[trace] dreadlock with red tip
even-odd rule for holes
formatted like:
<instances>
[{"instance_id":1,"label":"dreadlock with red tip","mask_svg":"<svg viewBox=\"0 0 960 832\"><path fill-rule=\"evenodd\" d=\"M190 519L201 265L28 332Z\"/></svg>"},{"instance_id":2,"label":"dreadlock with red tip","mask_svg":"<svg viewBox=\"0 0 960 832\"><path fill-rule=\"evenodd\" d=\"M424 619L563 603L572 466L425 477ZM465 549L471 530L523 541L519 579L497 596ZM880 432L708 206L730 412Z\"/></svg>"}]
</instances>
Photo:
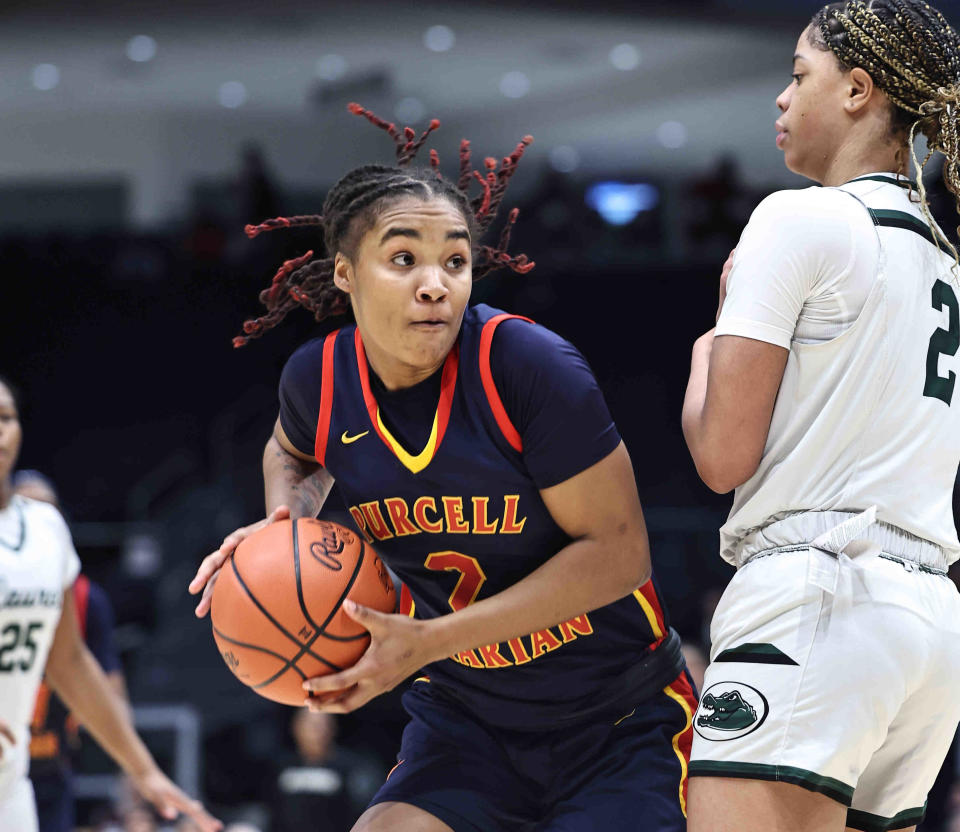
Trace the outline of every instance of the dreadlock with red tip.
<instances>
[{"instance_id":1,"label":"dreadlock with red tip","mask_svg":"<svg viewBox=\"0 0 960 832\"><path fill-rule=\"evenodd\" d=\"M410 126L402 130L354 102L347 109L385 132L395 141L396 166L366 165L350 171L333 186L324 203L322 214L273 218L256 225L247 225L244 232L252 239L262 232L301 226L321 226L328 258L314 260L312 251L283 263L268 287L260 293L260 300L267 310L263 316L243 322L243 334L233 338L234 347L240 347L279 324L291 309L300 306L312 312L317 321L350 311L349 299L333 282L335 253L341 252L351 257L364 233L375 224L377 214L388 201L407 196L447 199L461 211L470 229L476 256L472 274L474 281L499 268L507 268L524 275L536 265L524 255L513 256L506 251L519 211L514 207L495 247L477 242L494 221L508 185L525 150L534 140L526 135L509 156L503 158L498 171L496 158L485 158L485 175L471 168L470 142L462 140L459 155L459 175L456 185L441 175L437 151L430 150L430 169L407 168L440 122L434 118L419 138ZM467 193L475 178L481 184L482 192L471 199Z\"/></svg>"}]
</instances>

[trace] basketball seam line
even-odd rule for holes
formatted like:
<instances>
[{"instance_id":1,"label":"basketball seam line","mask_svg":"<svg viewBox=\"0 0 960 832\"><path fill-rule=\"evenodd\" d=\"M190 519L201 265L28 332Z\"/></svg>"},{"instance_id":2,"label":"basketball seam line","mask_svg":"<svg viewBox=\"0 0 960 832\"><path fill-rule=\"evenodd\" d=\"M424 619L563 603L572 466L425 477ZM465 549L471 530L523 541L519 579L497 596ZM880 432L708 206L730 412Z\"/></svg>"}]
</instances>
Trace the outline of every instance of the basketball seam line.
<instances>
[{"instance_id":1,"label":"basketball seam line","mask_svg":"<svg viewBox=\"0 0 960 832\"><path fill-rule=\"evenodd\" d=\"M298 599L302 613L309 624L317 631L322 631L310 615L306 607L302 589L300 561L298 526L298 520L294 519L292 523L293 547L293 551L295 571L295 576Z\"/></svg>"},{"instance_id":2,"label":"basketball seam line","mask_svg":"<svg viewBox=\"0 0 960 832\"><path fill-rule=\"evenodd\" d=\"M243 642L226 635L217 628L213 627L215 634L221 639L237 646L265 653L285 662L287 661L286 657L281 654L266 648L256 645ZM294 665L291 669L295 670L301 677L305 681L307 677L299 668ZM260 687L267 683L260 683L252 687L256 688Z\"/></svg>"},{"instance_id":3,"label":"basketball seam line","mask_svg":"<svg viewBox=\"0 0 960 832\"><path fill-rule=\"evenodd\" d=\"M304 653L308 653L338 671L343 670L308 649L321 635L325 635L323 628L327 626L341 605L358 577L365 555L365 544L361 539L361 551L353 573L346 587L338 600L333 606L330 614L322 626L309 641L305 643L298 654L289 660L285 666L276 672L273 676L253 687L255 689L267 686L282 676L287 670L292 668L296 669L296 663ZM237 574L238 579L243 583L234 563L234 570ZM254 596L250 594L251 599L255 601Z\"/></svg>"},{"instance_id":4,"label":"basketball seam line","mask_svg":"<svg viewBox=\"0 0 960 832\"><path fill-rule=\"evenodd\" d=\"M300 651L296 656L289 661L290 666L306 653L339 673L343 669L319 655L314 653L309 649L319 636L319 632L308 641L301 645L300 641L278 622L262 605L259 601L250 591L240 574L234 558L231 558L231 565L237 579L248 596L262 613L280 632L297 645Z\"/></svg>"},{"instance_id":5,"label":"basketball seam line","mask_svg":"<svg viewBox=\"0 0 960 832\"><path fill-rule=\"evenodd\" d=\"M300 564L299 537L297 527L298 519L294 519L292 524L293 532L293 545L295 572L298 598L302 612L306 620L318 633L331 640L345 642L360 640L367 636L366 632L353 636L338 636L326 633L325 629L332 616L322 625L318 626L307 611L302 589ZM339 601L333 608L334 614L343 600L342 596ZM356 576L356 572L347 589L348 592ZM362 561L362 553L356 569L357 571Z\"/></svg>"},{"instance_id":6,"label":"basketball seam line","mask_svg":"<svg viewBox=\"0 0 960 832\"><path fill-rule=\"evenodd\" d=\"M366 543L361 540L361 550L353 572L346 586L338 600L333 606L329 615L319 629L319 633L326 635L325 629L330 623L349 593L357 579L365 557ZM337 636L326 636L329 638L337 639Z\"/></svg>"}]
</instances>

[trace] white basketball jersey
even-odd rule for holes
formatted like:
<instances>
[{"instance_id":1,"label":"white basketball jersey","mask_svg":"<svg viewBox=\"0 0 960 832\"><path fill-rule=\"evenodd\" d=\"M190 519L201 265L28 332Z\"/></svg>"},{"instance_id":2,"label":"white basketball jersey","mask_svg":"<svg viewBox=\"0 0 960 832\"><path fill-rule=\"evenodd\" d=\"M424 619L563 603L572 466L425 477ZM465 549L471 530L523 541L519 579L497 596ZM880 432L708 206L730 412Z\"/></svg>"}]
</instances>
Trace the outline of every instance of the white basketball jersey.
<instances>
[{"instance_id":1,"label":"white basketball jersey","mask_svg":"<svg viewBox=\"0 0 960 832\"><path fill-rule=\"evenodd\" d=\"M942 546L951 564L960 554L952 512L952 495L960 457L960 391L956 383L960 365L960 308L957 278L951 273L952 257L938 249L918 208L890 176L888 185L863 188L863 180L843 186L853 204L872 219L880 244L878 277L857 320L834 340L816 344L792 342L761 462L754 476L736 490L732 512L720 532L723 558L735 564L738 544L748 534L790 514L803 511L856 511L878 506L877 519Z\"/></svg>"},{"instance_id":2,"label":"white basketball jersey","mask_svg":"<svg viewBox=\"0 0 960 832\"><path fill-rule=\"evenodd\" d=\"M15 495L8 506L0 512L0 717L16 735L16 744L12 749L4 742L4 751L0 764L0 801L18 778L26 774L29 761L29 728L38 689L61 611L63 593L72 586L80 570L80 564L65 523L58 511L50 505Z\"/></svg>"}]
</instances>

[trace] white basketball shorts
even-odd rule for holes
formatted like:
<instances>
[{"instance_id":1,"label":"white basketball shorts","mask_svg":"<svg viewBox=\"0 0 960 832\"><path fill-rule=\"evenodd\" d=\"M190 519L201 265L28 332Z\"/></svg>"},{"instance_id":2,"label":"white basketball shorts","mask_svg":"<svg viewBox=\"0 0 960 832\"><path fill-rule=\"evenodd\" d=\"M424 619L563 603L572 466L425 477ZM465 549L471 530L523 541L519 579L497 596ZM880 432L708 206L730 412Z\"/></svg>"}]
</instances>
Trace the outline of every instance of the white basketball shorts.
<instances>
[{"instance_id":1,"label":"white basketball shorts","mask_svg":"<svg viewBox=\"0 0 960 832\"><path fill-rule=\"evenodd\" d=\"M922 819L926 797L944 759L960 719L960 594L946 575L876 551L853 559L803 545L782 547L756 556L737 572L720 601L711 626L711 656L696 717L690 775L757 779L788 782L828 796L850 808L847 823L851 828L874 832L912 826Z\"/></svg>"},{"instance_id":2,"label":"white basketball shorts","mask_svg":"<svg viewBox=\"0 0 960 832\"><path fill-rule=\"evenodd\" d=\"M34 794L31 783L27 777L20 777L13 782L8 790L0 800L0 830L7 830L19 832L37 832L38 824Z\"/></svg>"}]
</instances>

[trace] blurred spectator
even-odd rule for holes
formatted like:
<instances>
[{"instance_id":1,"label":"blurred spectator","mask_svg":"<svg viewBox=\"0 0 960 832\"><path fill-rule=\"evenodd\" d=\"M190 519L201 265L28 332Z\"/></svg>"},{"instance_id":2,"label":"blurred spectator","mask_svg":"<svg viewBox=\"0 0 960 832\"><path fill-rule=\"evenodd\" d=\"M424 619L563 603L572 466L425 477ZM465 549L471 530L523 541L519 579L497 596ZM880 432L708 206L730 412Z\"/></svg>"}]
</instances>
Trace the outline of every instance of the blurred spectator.
<instances>
[{"instance_id":1,"label":"blurred spectator","mask_svg":"<svg viewBox=\"0 0 960 832\"><path fill-rule=\"evenodd\" d=\"M276 189L269 172L263 150L257 143L249 142L242 147L240 171L237 185L241 224L255 224L279 215L279 202Z\"/></svg>"},{"instance_id":2,"label":"blurred spectator","mask_svg":"<svg viewBox=\"0 0 960 832\"><path fill-rule=\"evenodd\" d=\"M227 235L224 229L215 218L205 215L201 215L194 220L188 232L186 242L186 249L193 260L194 274L204 274L204 268L217 264L222 259L226 247Z\"/></svg>"},{"instance_id":3,"label":"blurred spectator","mask_svg":"<svg viewBox=\"0 0 960 832\"><path fill-rule=\"evenodd\" d=\"M72 787L72 753L80 746L79 726L59 699L53 695L46 683L42 682L38 692L31 728L30 751L30 775L36 798L40 832L72 832L75 825L75 802ZM103 589L81 573L72 587L81 632L89 648L107 675L114 690L121 699L126 700L126 689L118 655L113 639L114 618L109 599ZM59 507L59 500L53 483L40 472L29 470L17 471L13 478L14 493Z\"/></svg>"},{"instance_id":4,"label":"blurred spectator","mask_svg":"<svg viewBox=\"0 0 960 832\"><path fill-rule=\"evenodd\" d=\"M290 722L295 749L282 754L278 761L271 808L273 812L272 832L347 832L382 782L384 774L372 758L362 753L338 747L335 743L337 724L333 715L298 709Z\"/></svg>"},{"instance_id":5,"label":"blurred spectator","mask_svg":"<svg viewBox=\"0 0 960 832\"><path fill-rule=\"evenodd\" d=\"M748 198L741 183L735 158L725 154L718 159L712 171L692 182L689 191L692 201L687 216L692 218L687 230L691 238L701 248L705 246L719 250L728 250L736 245L753 205L748 205Z\"/></svg>"}]
</instances>

